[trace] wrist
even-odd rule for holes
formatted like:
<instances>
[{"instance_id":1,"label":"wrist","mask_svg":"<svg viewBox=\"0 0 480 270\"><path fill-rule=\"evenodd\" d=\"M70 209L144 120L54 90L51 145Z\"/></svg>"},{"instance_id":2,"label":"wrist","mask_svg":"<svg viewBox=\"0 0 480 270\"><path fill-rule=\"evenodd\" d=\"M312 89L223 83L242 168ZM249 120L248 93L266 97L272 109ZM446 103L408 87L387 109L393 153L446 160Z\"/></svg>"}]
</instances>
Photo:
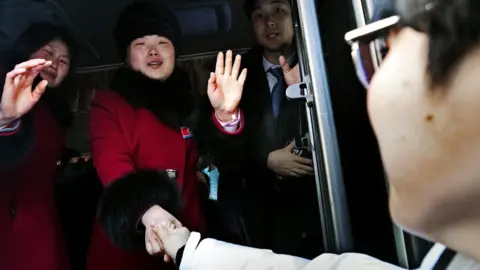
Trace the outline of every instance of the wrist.
<instances>
[{"instance_id":1,"label":"wrist","mask_svg":"<svg viewBox=\"0 0 480 270\"><path fill-rule=\"evenodd\" d=\"M231 112L220 110L215 110L215 115L219 121L224 122L230 122L235 120L238 114L238 109L235 109L235 110Z\"/></svg>"},{"instance_id":2,"label":"wrist","mask_svg":"<svg viewBox=\"0 0 480 270\"><path fill-rule=\"evenodd\" d=\"M152 222L154 214L156 211L162 209L160 206L156 205L151 207L143 214L143 215L141 219L142 223L146 228L151 225L152 225Z\"/></svg>"},{"instance_id":3,"label":"wrist","mask_svg":"<svg viewBox=\"0 0 480 270\"><path fill-rule=\"evenodd\" d=\"M12 117L3 117L0 113L0 128L3 127L10 125L11 123L17 120L16 118Z\"/></svg>"}]
</instances>

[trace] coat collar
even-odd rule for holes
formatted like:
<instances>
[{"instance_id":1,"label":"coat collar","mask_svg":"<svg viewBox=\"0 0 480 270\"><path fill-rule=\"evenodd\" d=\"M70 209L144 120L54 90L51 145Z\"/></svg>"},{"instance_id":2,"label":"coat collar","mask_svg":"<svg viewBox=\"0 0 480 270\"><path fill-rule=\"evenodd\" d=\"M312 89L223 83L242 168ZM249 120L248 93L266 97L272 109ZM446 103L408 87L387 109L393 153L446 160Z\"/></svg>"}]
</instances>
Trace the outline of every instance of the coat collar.
<instances>
[{"instance_id":1,"label":"coat collar","mask_svg":"<svg viewBox=\"0 0 480 270\"><path fill-rule=\"evenodd\" d=\"M141 73L125 67L116 72L111 84L111 89L121 95L129 104L135 108L144 108L151 111L161 122L175 129L179 128L182 124L189 116L192 111L193 105L193 97L187 73L177 68L167 80L162 81L151 79Z\"/></svg>"}]
</instances>

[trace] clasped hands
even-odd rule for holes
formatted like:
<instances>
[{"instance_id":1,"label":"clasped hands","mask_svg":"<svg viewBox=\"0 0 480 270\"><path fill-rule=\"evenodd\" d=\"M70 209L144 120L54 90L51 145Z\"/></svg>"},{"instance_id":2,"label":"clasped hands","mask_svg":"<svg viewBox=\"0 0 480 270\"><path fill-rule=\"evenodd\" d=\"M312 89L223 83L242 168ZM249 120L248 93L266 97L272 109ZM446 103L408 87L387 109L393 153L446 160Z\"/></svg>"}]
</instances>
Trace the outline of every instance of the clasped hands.
<instances>
[{"instance_id":1,"label":"clasped hands","mask_svg":"<svg viewBox=\"0 0 480 270\"><path fill-rule=\"evenodd\" d=\"M221 121L228 122L231 118L233 114L236 114L243 90L243 86L247 75L247 70L243 69L240 73L241 61L241 56L237 55L233 61L232 51L228 51L225 56L222 52L218 53L215 72L211 74L208 83L208 96L217 116ZM145 234L145 244L147 252L151 255L156 255L163 254L164 261L168 262L175 259L178 250L187 243L190 233L188 229L182 226L181 222L168 212L159 206L153 206L142 216L142 222L146 229ZM311 165L311 161L286 153L291 152L292 144L281 151L282 156L294 156L295 159L293 163L297 162L296 166L286 166L281 158L276 159L274 154L269 156L269 161L273 161L278 160L272 166L279 175L286 174L294 176L312 173ZM298 65L292 68L289 67L286 59L282 56L279 60L281 66L287 83L289 85L300 82L300 77ZM294 167L289 169L281 168L283 167Z\"/></svg>"},{"instance_id":2,"label":"clasped hands","mask_svg":"<svg viewBox=\"0 0 480 270\"><path fill-rule=\"evenodd\" d=\"M171 254L167 252L173 248L165 245L169 243L165 241L167 240L161 238L160 230L164 228L167 229L177 229L183 227L182 223L166 210L159 206L155 205L148 210L142 217L141 221L145 227L145 247L148 254L153 255L158 255L163 254L163 258L165 262L169 262L172 258L176 258Z\"/></svg>"}]
</instances>

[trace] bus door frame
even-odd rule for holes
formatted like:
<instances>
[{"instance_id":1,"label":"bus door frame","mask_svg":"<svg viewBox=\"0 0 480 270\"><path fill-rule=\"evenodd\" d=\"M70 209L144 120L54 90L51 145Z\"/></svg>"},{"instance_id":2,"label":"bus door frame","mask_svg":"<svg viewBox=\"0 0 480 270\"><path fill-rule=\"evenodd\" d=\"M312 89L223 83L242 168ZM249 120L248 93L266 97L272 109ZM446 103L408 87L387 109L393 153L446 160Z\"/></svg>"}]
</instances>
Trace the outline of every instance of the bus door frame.
<instances>
[{"instance_id":1,"label":"bus door frame","mask_svg":"<svg viewBox=\"0 0 480 270\"><path fill-rule=\"evenodd\" d=\"M292 2L292 11L298 56L302 79L301 83L287 87L287 98L294 100L302 100L305 104L306 115L309 129L307 140L312 152L323 237L324 252L335 253L349 252L353 250L353 242L350 225L341 163L330 95L329 85L327 77L321 38L321 33L318 20L315 0L297 0Z\"/></svg>"}]
</instances>

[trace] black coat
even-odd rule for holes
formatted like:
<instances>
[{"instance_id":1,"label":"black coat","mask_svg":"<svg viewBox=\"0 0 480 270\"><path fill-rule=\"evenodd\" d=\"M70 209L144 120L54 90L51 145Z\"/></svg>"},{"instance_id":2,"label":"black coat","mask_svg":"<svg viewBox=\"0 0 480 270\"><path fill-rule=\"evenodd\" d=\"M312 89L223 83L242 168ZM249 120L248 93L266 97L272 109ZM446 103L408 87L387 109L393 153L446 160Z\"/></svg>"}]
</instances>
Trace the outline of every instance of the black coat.
<instances>
[{"instance_id":1,"label":"black coat","mask_svg":"<svg viewBox=\"0 0 480 270\"><path fill-rule=\"evenodd\" d=\"M236 195L235 189L231 188L227 191L219 190L225 196L237 196L242 202L242 213L249 242L256 247L272 249L277 252L307 257L314 257L321 252L321 241L318 205L315 182L313 177L295 178L279 181L276 176L267 166L268 155L273 151L283 148L299 134L299 110L304 108L297 103L286 98L282 100L279 117L274 119L269 85L263 65L263 47L254 47L242 57L243 68L249 69L240 106L244 111L245 118L244 141L245 145L242 157L241 168L237 168L239 173L236 177L243 179L244 193L240 196ZM230 178L227 182L235 182ZM229 177L235 177L232 173Z\"/></svg>"}]
</instances>

